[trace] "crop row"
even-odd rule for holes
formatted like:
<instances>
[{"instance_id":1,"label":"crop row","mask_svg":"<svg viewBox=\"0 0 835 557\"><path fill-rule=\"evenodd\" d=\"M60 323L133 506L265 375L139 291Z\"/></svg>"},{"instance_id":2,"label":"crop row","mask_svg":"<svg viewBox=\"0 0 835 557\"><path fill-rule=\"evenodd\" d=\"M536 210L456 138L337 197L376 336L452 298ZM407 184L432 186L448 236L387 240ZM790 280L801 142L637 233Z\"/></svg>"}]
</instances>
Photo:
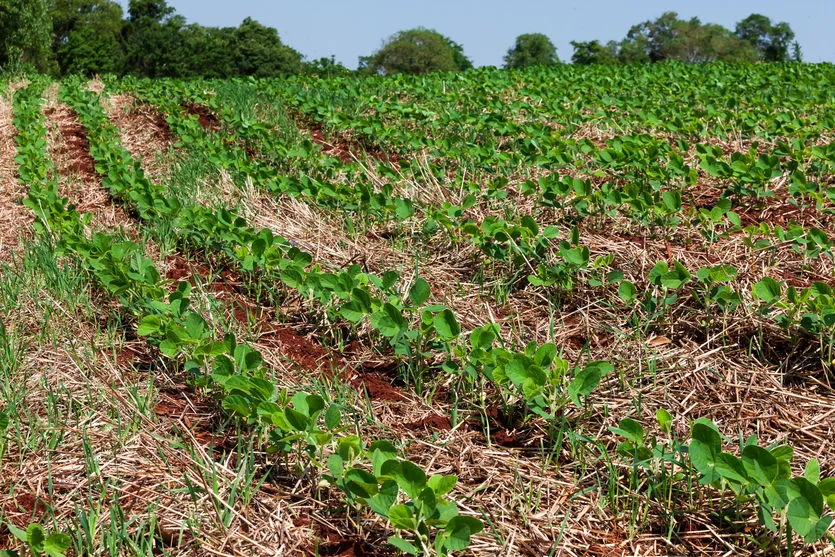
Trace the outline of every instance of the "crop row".
<instances>
[{"instance_id":1,"label":"crop row","mask_svg":"<svg viewBox=\"0 0 835 557\"><path fill-rule=\"evenodd\" d=\"M274 448L301 456L332 485L342 491L351 506L367 506L387 520L399 532L407 534L409 540L399 535L389 539L392 544L411 552L444 554L467 547L471 536L483 528L479 520L459 514L456 504L445 497L456 485L456 476L426 476L422 469L397 455L396 447L382 440L366 444L359 436L345 434L340 406L327 403L322 397L301 392L290 395L270 383L261 353L227 333L220 339L201 313L192 307L191 286L181 281L173 293L168 293L152 261L142 254L142 246L99 232L88 238L84 232L84 217L57 195L57 186L45 150L45 132L40 111L40 90L32 86L15 94L15 124L20 132L16 138L20 179L31 186L26 205L35 209L40 232L48 234L64 253L72 253L102 288L115 297L138 323L137 332L159 347L164 356L182 365L202 384L221 397L222 408L264 431ZM98 169L112 188L139 170L122 157L119 146L96 141L111 130L106 129L90 141ZM96 110L85 94L70 84L66 99L75 99L74 107L95 117ZM159 202L137 191L136 200ZM151 203L156 210L167 211L172 205Z\"/></svg>"}]
</instances>

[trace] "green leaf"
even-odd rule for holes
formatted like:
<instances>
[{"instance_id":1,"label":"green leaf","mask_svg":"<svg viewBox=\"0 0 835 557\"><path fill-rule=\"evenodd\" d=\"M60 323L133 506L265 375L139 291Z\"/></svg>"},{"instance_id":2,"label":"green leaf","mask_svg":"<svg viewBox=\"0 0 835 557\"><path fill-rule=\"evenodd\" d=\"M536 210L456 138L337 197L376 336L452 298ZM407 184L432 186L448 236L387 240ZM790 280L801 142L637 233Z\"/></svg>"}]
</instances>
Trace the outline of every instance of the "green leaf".
<instances>
[{"instance_id":1,"label":"green leaf","mask_svg":"<svg viewBox=\"0 0 835 557\"><path fill-rule=\"evenodd\" d=\"M487 350L491 348L497 336L494 324L490 324L473 330L469 337L470 343L473 349L478 349Z\"/></svg>"},{"instance_id":2,"label":"green leaf","mask_svg":"<svg viewBox=\"0 0 835 557\"><path fill-rule=\"evenodd\" d=\"M348 491L355 496L366 499L372 497L378 493L378 482L376 476L360 468L353 468L345 472L345 484Z\"/></svg>"},{"instance_id":3,"label":"green leaf","mask_svg":"<svg viewBox=\"0 0 835 557\"><path fill-rule=\"evenodd\" d=\"M769 277L767 277L753 285L752 290L753 296L758 299L767 303L772 303L780 297L782 290L781 285L775 280Z\"/></svg>"},{"instance_id":4,"label":"green leaf","mask_svg":"<svg viewBox=\"0 0 835 557\"><path fill-rule=\"evenodd\" d=\"M715 466L716 472L724 479L733 484L746 485L750 480L748 473L742 461L738 458L731 454L722 452L716 457Z\"/></svg>"},{"instance_id":5,"label":"green leaf","mask_svg":"<svg viewBox=\"0 0 835 557\"><path fill-rule=\"evenodd\" d=\"M756 445L748 445L743 449L742 456L742 462L749 478L764 486L770 485L777 479L779 468L777 459L767 450Z\"/></svg>"},{"instance_id":6,"label":"green leaf","mask_svg":"<svg viewBox=\"0 0 835 557\"><path fill-rule=\"evenodd\" d=\"M388 511L388 518L392 525L397 529L414 530L417 528L417 523L410 509L406 505L393 505Z\"/></svg>"},{"instance_id":7,"label":"green leaf","mask_svg":"<svg viewBox=\"0 0 835 557\"><path fill-rule=\"evenodd\" d=\"M814 504L804 497L798 497L789 502L787 513L788 520L795 532L802 537L808 543L813 543L819 539L824 535L832 521L832 516L827 516L822 518L820 513L816 511Z\"/></svg>"},{"instance_id":8,"label":"green leaf","mask_svg":"<svg viewBox=\"0 0 835 557\"><path fill-rule=\"evenodd\" d=\"M820 464L818 460L812 457L807 463L804 470L804 476L810 483L817 484L820 479Z\"/></svg>"},{"instance_id":9,"label":"green leaf","mask_svg":"<svg viewBox=\"0 0 835 557\"><path fill-rule=\"evenodd\" d=\"M325 426L329 429L335 429L340 425L341 421L341 412L340 407L336 404L331 404L325 414Z\"/></svg>"},{"instance_id":10,"label":"green leaf","mask_svg":"<svg viewBox=\"0 0 835 557\"><path fill-rule=\"evenodd\" d=\"M236 395L230 395L223 398L222 405L223 409L230 412L245 418L251 416L251 409L250 400L244 396Z\"/></svg>"},{"instance_id":11,"label":"green leaf","mask_svg":"<svg viewBox=\"0 0 835 557\"><path fill-rule=\"evenodd\" d=\"M415 306L419 306L425 303L428 299L430 295L430 288L428 282L421 277L417 277L409 290L409 298Z\"/></svg>"},{"instance_id":12,"label":"green leaf","mask_svg":"<svg viewBox=\"0 0 835 557\"><path fill-rule=\"evenodd\" d=\"M409 555L420 555L420 549L414 545L406 540L398 536L394 536L387 539L388 543L392 545L401 551Z\"/></svg>"},{"instance_id":13,"label":"green leaf","mask_svg":"<svg viewBox=\"0 0 835 557\"><path fill-rule=\"evenodd\" d=\"M435 315L434 322L434 326L441 340L448 341L453 340L459 336L460 332L460 326L454 314L448 309L444 309L443 311Z\"/></svg>"},{"instance_id":14,"label":"green leaf","mask_svg":"<svg viewBox=\"0 0 835 557\"><path fill-rule=\"evenodd\" d=\"M670 435L672 428L672 417L670 413L666 410L662 408L658 408L656 412L656 420L660 428L665 434Z\"/></svg>"},{"instance_id":15,"label":"green leaf","mask_svg":"<svg viewBox=\"0 0 835 557\"><path fill-rule=\"evenodd\" d=\"M29 525L26 531L26 541L33 551L41 554L44 550L44 543L46 539L46 535L41 525L34 523Z\"/></svg>"},{"instance_id":16,"label":"green leaf","mask_svg":"<svg viewBox=\"0 0 835 557\"><path fill-rule=\"evenodd\" d=\"M483 528L483 522L472 517L459 515L450 519L444 530L445 546L449 551L459 551L465 549L470 544L471 536L480 532Z\"/></svg>"},{"instance_id":17,"label":"green leaf","mask_svg":"<svg viewBox=\"0 0 835 557\"><path fill-rule=\"evenodd\" d=\"M456 475L433 475L428 480L427 484L435 493L439 497L451 491L457 483L458 479Z\"/></svg>"},{"instance_id":18,"label":"green leaf","mask_svg":"<svg viewBox=\"0 0 835 557\"><path fill-rule=\"evenodd\" d=\"M616 434L621 436L637 445L642 445L644 440L644 431L642 426L637 422L629 418L625 418L620 421L619 427L609 427L609 430Z\"/></svg>"},{"instance_id":19,"label":"green leaf","mask_svg":"<svg viewBox=\"0 0 835 557\"><path fill-rule=\"evenodd\" d=\"M822 494L825 499L827 505L831 510L835 511L835 478L827 478L819 482L818 487Z\"/></svg>"},{"instance_id":20,"label":"green leaf","mask_svg":"<svg viewBox=\"0 0 835 557\"><path fill-rule=\"evenodd\" d=\"M605 362L592 362L583 369L577 372L574 378L567 388L567 392L575 406L579 407L582 405L580 397L588 396L599 384L603 376L613 369L611 365Z\"/></svg>"},{"instance_id":21,"label":"green leaf","mask_svg":"<svg viewBox=\"0 0 835 557\"><path fill-rule=\"evenodd\" d=\"M665 191L662 195L662 200L667 209L674 212L680 211L682 207L682 203L681 194L679 191Z\"/></svg>"},{"instance_id":22,"label":"green leaf","mask_svg":"<svg viewBox=\"0 0 835 557\"><path fill-rule=\"evenodd\" d=\"M145 315L140 322L137 328L137 336L149 336L157 333L160 331L161 323L161 318L157 315Z\"/></svg>"},{"instance_id":23,"label":"green leaf","mask_svg":"<svg viewBox=\"0 0 835 557\"><path fill-rule=\"evenodd\" d=\"M50 557L65 557L65 551L71 546L72 542L71 538L67 534L56 533L48 536L44 542L44 552Z\"/></svg>"},{"instance_id":24,"label":"green leaf","mask_svg":"<svg viewBox=\"0 0 835 557\"><path fill-rule=\"evenodd\" d=\"M4 432L8 427L9 425L9 421L7 412L3 410L4 411L0 411L0 433Z\"/></svg>"},{"instance_id":25,"label":"green leaf","mask_svg":"<svg viewBox=\"0 0 835 557\"><path fill-rule=\"evenodd\" d=\"M400 311L390 303L386 303L383 307L371 316L371 325L375 328L383 335L391 338L396 337L407 329L407 324Z\"/></svg>"},{"instance_id":26,"label":"green leaf","mask_svg":"<svg viewBox=\"0 0 835 557\"><path fill-rule=\"evenodd\" d=\"M637 288L633 282L625 280L620 283L618 290L618 294L621 299L625 302L630 302L634 300L637 293Z\"/></svg>"},{"instance_id":27,"label":"green leaf","mask_svg":"<svg viewBox=\"0 0 835 557\"><path fill-rule=\"evenodd\" d=\"M388 518L390 508L396 501L399 491L397 484L394 480L384 480L380 486L376 495L368 499L367 502L373 511L384 518Z\"/></svg>"},{"instance_id":28,"label":"green leaf","mask_svg":"<svg viewBox=\"0 0 835 557\"><path fill-rule=\"evenodd\" d=\"M716 470L717 459L721 453L721 436L713 423L706 420L699 419L691 427L691 441L689 449L692 464L702 476L701 483L712 483L720 477Z\"/></svg>"},{"instance_id":29,"label":"green leaf","mask_svg":"<svg viewBox=\"0 0 835 557\"><path fill-rule=\"evenodd\" d=\"M408 461L401 461L393 459L383 464L382 469L382 475L393 478L404 492L412 498L416 499L426 486L427 479L424 471L414 464Z\"/></svg>"}]
</instances>

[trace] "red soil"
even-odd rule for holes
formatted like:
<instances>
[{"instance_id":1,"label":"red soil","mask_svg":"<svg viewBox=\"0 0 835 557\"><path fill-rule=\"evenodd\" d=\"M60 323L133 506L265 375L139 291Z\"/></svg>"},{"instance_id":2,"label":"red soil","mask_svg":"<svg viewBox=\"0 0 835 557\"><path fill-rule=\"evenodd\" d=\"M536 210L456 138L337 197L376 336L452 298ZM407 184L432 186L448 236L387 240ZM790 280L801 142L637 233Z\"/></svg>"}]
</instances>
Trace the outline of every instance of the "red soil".
<instances>
[{"instance_id":1,"label":"red soil","mask_svg":"<svg viewBox=\"0 0 835 557\"><path fill-rule=\"evenodd\" d=\"M85 131L74 111L64 106L46 108L43 113L48 119L56 122L62 139L61 145L57 150L58 159L63 162L58 169L62 174L75 174L85 182L96 182L98 178L95 169L95 162L89 152L90 145Z\"/></svg>"},{"instance_id":2,"label":"red soil","mask_svg":"<svg viewBox=\"0 0 835 557\"><path fill-rule=\"evenodd\" d=\"M211 132L216 132L220 131L222 127L220 121L214 113L209 109L203 105L195 103L183 103L183 107L188 115L194 115L198 116L198 121L205 130Z\"/></svg>"},{"instance_id":3,"label":"red soil","mask_svg":"<svg viewBox=\"0 0 835 557\"><path fill-rule=\"evenodd\" d=\"M404 427L411 430L420 431L424 430L429 432L436 431L448 431L452 429L451 421L448 417L433 413L418 421L404 424Z\"/></svg>"}]
</instances>

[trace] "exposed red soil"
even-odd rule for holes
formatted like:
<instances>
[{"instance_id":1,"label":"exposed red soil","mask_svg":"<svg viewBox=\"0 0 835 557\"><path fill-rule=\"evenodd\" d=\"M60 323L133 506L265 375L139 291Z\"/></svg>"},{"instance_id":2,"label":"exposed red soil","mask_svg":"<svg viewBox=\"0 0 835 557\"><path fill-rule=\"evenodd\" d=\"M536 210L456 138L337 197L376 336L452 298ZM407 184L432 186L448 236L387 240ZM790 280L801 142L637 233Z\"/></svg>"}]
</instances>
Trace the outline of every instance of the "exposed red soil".
<instances>
[{"instance_id":1,"label":"exposed red soil","mask_svg":"<svg viewBox=\"0 0 835 557\"><path fill-rule=\"evenodd\" d=\"M235 444L231 436L223 435L215 433L214 420L217 414L217 402L200 398L188 385L178 385L160 390L158 401L153 410L158 417L182 424L189 430L194 437L201 445L214 447L216 451L230 450L234 448Z\"/></svg>"},{"instance_id":2,"label":"exposed red soil","mask_svg":"<svg viewBox=\"0 0 835 557\"><path fill-rule=\"evenodd\" d=\"M90 146L85 130L79 120L76 112L63 105L47 108L43 111L46 118L53 121L57 124L61 137L61 143L56 152L61 160L59 171L63 174L75 174L82 180L86 182L93 182L97 180L95 168L95 162L89 152Z\"/></svg>"},{"instance_id":3,"label":"exposed red soil","mask_svg":"<svg viewBox=\"0 0 835 557\"><path fill-rule=\"evenodd\" d=\"M350 378L349 382L353 387L365 392L371 400L381 401L400 402L408 400L402 390L392 385L388 379L378 374L373 373L371 374L365 374L355 375Z\"/></svg>"},{"instance_id":4,"label":"exposed red soil","mask_svg":"<svg viewBox=\"0 0 835 557\"><path fill-rule=\"evenodd\" d=\"M328 155L339 158L345 163L350 163L355 160L355 156L352 152L349 145L343 141L342 143L336 142L332 143L327 140L323 132L319 129L313 129L310 133L314 143L322 147L322 151Z\"/></svg>"},{"instance_id":5,"label":"exposed red soil","mask_svg":"<svg viewBox=\"0 0 835 557\"><path fill-rule=\"evenodd\" d=\"M18 528L26 529L30 523L39 521L48 509L47 501L41 497L31 493L25 492L16 493L14 498L5 503L1 516Z\"/></svg>"},{"instance_id":6,"label":"exposed red soil","mask_svg":"<svg viewBox=\"0 0 835 557\"><path fill-rule=\"evenodd\" d=\"M121 225L129 229L133 229L133 223L123 208L112 203L109 193L102 187L95 169L95 163L89 152L89 140L75 112L65 105L59 104L54 107L48 107L43 112L55 132L48 134L48 151L60 176L59 183L59 192L82 213L89 212L94 214L93 223L100 227L105 227ZM67 180L72 176L75 180Z\"/></svg>"},{"instance_id":7,"label":"exposed red soil","mask_svg":"<svg viewBox=\"0 0 835 557\"><path fill-rule=\"evenodd\" d=\"M277 349L286 357L290 358L300 366L310 371L326 370L330 371L335 363L330 353L323 347L298 334L289 327L277 326L271 330L263 332L259 338L259 342Z\"/></svg>"},{"instance_id":8,"label":"exposed red soil","mask_svg":"<svg viewBox=\"0 0 835 557\"><path fill-rule=\"evenodd\" d=\"M318 541L310 554L315 555L335 557L390 557L396 553L381 544L376 547L362 540L343 535L327 525L320 522L314 522L314 528L315 536Z\"/></svg>"},{"instance_id":9,"label":"exposed red soil","mask_svg":"<svg viewBox=\"0 0 835 557\"><path fill-rule=\"evenodd\" d=\"M453 428L449 417L433 413L418 421L404 424L404 427L411 430L419 431L423 430L428 431L449 431Z\"/></svg>"},{"instance_id":10,"label":"exposed red soil","mask_svg":"<svg viewBox=\"0 0 835 557\"><path fill-rule=\"evenodd\" d=\"M16 149L14 142L16 131L12 124L12 109L5 101L0 100L0 261L6 261L12 253L12 249L17 246L20 237L24 230L28 229L32 221L32 212L21 205L20 201L26 194L26 187L16 179L17 166L14 160Z\"/></svg>"},{"instance_id":11,"label":"exposed red soil","mask_svg":"<svg viewBox=\"0 0 835 557\"><path fill-rule=\"evenodd\" d=\"M217 132L221 130L222 126L220 121L214 113L210 109L203 105L196 103L183 103L182 106L188 115L196 115L201 126L208 132Z\"/></svg>"},{"instance_id":12,"label":"exposed red soil","mask_svg":"<svg viewBox=\"0 0 835 557\"><path fill-rule=\"evenodd\" d=\"M296 115L302 124L301 131L309 133L313 142L322 147L323 152L331 156L340 158L345 163L349 163L359 159L359 154L364 153L376 160L398 166L402 158L396 154L384 152L378 147L360 137L358 138L345 132L341 137L326 134L321 124L297 113Z\"/></svg>"}]
</instances>

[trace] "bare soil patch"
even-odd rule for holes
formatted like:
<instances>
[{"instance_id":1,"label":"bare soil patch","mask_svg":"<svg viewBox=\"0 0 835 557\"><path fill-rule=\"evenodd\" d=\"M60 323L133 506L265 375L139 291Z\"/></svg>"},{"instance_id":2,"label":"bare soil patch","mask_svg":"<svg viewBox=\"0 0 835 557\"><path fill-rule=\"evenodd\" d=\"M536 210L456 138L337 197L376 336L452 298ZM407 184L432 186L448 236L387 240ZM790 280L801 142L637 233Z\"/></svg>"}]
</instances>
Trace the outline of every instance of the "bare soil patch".
<instances>
[{"instance_id":1,"label":"bare soil patch","mask_svg":"<svg viewBox=\"0 0 835 557\"><path fill-rule=\"evenodd\" d=\"M188 115L196 115L201 126L208 132L219 132L222 128L222 124L215 114L206 106L196 103L183 103L182 106Z\"/></svg>"},{"instance_id":2,"label":"bare soil patch","mask_svg":"<svg viewBox=\"0 0 835 557\"><path fill-rule=\"evenodd\" d=\"M174 140L171 130L163 114L150 105L137 101L134 96L122 94L106 98L105 107L111 121L119 129L121 144L132 156L140 161L143 169L147 175L153 179L159 179L166 172L166 167L158 161L158 156L173 148Z\"/></svg>"},{"instance_id":3,"label":"bare soil patch","mask_svg":"<svg viewBox=\"0 0 835 557\"><path fill-rule=\"evenodd\" d=\"M90 145L83 127L79 121L76 113L65 105L60 103L45 107L44 114L47 120L47 152L51 157L58 173L59 193L68 199L81 213L88 212L93 213L92 228L97 229L122 227L130 232L134 231L134 223L122 207L113 203L109 193L102 185L95 169L95 163L89 152Z\"/></svg>"}]
</instances>

